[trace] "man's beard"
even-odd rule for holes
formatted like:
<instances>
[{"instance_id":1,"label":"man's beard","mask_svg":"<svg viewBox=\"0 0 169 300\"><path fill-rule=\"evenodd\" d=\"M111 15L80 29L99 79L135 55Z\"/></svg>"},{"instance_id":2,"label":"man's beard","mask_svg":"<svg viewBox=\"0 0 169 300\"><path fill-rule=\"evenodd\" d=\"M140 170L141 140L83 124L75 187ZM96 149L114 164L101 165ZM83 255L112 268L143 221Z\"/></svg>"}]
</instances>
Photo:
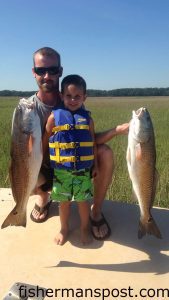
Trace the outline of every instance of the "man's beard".
<instances>
[{"instance_id":1,"label":"man's beard","mask_svg":"<svg viewBox=\"0 0 169 300\"><path fill-rule=\"evenodd\" d=\"M51 80L47 80L49 81L41 82L38 84L41 90L42 90L47 93L53 92L57 90L57 84Z\"/></svg>"}]
</instances>

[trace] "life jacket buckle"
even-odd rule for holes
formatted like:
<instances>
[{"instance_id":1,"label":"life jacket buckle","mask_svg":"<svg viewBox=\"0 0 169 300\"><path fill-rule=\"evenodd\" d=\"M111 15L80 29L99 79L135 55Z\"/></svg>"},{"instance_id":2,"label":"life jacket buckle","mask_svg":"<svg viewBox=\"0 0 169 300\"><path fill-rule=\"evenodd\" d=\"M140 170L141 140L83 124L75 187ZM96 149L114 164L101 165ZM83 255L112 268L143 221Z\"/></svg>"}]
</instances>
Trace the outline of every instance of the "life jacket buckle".
<instances>
[{"instance_id":1,"label":"life jacket buckle","mask_svg":"<svg viewBox=\"0 0 169 300\"><path fill-rule=\"evenodd\" d=\"M79 148L80 147L80 143L79 142L75 142L74 145L75 148Z\"/></svg>"},{"instance_id":2,"label":"life jacket buckle","mask_svg":"<svg viewBox=\"0 0 169 300\"><path fill-rule=\"evenodd\" d=\"M72 124L68 124L69 127L67 128L70 130L74 130L75 128L76 127Z\"/></svg>"}]
</instances>

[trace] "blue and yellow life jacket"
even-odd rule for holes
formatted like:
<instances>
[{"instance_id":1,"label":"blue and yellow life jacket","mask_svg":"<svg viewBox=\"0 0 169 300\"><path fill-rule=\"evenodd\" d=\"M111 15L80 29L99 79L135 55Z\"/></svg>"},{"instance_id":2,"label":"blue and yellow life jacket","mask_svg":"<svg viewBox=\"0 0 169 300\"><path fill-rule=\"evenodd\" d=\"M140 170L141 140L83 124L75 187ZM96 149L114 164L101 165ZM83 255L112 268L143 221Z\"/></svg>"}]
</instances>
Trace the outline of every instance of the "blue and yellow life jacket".
<instances>
[{"instance_id":1,"label":"blue and yellow life jacket","mask_svg":"<svg viewBox=\"0 0 169 300\"><path fill-rule=\"evenodd\" d=\"M65 108L61 108L53 111L55 122L55 126L52 130L54 134L50 137L49 141L49 145L50 159L52 168L58 168L74 170L84 169L88 169L92 167L94 158L93 151L93 142L92 137L89 130L89 123L90 119L89 114L86 110L82 108L74 112L71 112Z\"/></svg>"}]
</instances>

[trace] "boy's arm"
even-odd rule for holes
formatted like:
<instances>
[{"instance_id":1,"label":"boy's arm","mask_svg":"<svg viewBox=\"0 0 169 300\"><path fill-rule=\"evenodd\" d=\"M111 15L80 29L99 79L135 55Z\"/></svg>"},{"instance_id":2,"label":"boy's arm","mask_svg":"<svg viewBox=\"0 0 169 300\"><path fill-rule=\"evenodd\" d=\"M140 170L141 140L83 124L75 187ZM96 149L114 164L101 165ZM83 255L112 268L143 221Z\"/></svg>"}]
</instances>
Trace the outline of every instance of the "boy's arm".
<instances>
[{"instance_id":1,"label":"boy's arm","mask_svg":"<svg viewBox=\"0 0 169 300\"><path fill-rule=\"evenodd\" d=\"M114 137L118 135L120 135L127 134L129 129L129 123L124 123L106 131L105 132L97 133L95 135L96 144L103 144L109 141L110 140Z\"/></svg>"},{"instance_id":2,"label":"boy's arm","mask_svg":"<svg viewBox=\"0 0 169 300\"><path fill-rule=\"evenodd\" d=\"M48 118L45 129L42 139L43 156L45 158L48 152L49 144L49 138L52 134L52 129L55 125L54 118L54 116L52 112Z\"/></svg>"}]
</instances>

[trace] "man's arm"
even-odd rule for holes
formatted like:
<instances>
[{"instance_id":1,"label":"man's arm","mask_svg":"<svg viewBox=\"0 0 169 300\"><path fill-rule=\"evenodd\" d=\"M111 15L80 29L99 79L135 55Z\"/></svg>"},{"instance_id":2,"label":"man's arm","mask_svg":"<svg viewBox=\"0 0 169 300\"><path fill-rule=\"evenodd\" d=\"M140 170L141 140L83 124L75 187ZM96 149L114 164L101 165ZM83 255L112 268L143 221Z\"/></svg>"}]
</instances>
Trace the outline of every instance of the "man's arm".
<instances>
[{"instance_id":1,"label":"man's arm","mask_svg":"<svg viewBox=\"0 0 169 300\"><path fill-rule=\"evenodd\" d=\"M124 135L128 133L129 127L129 123L124 123L106 131L99 133L95 133L95 138L96 144L102 144L106 143L112 139L114 137L118 135L123 135L124 133Z\"/></svg>"},{"instance_id":2,"label":"man's arm","mask_svg":"<svg viewBox=\"0 0 169 300\"><path fill-rule=\"evenodd\" d=\"M42 139L43 156L45 158L48 152L49 144L49 137L50 137L52 133L52 129L55 125L54 120L54 116L52 112L48 119L46 125L44 133Z\"/></svg>"}]
</instances>

